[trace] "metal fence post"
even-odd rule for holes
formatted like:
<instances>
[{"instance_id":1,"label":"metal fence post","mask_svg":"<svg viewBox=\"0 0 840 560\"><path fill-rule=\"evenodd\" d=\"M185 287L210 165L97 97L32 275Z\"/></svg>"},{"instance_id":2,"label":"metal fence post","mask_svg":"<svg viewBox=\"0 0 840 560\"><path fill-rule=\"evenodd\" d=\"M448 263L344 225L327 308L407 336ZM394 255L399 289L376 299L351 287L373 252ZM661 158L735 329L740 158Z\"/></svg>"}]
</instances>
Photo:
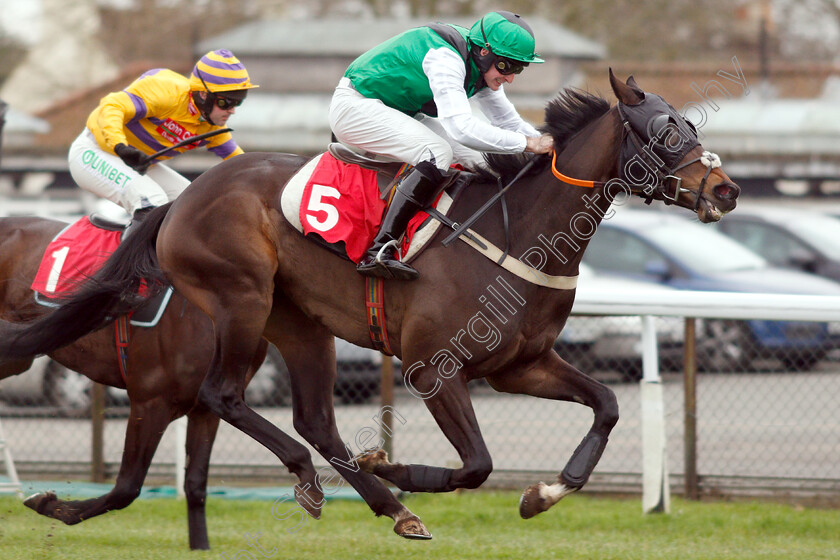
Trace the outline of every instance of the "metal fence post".
<instances>
[{"instance_id":1,"label":"metal fence post","mask_svg":"<svg viewBox=\"0 0 840 560\"><path fill-rule=\"evenodd\" d=\"M2 156L3 134L3 129L6 121L5 117L8 109L8 104L0 98L0 156Z\"/></svg>"},{"instance_id":2,"label":"metal fence post","mask_svg":"<svg viewBox=\"0 0 840 560\"><path fill-rule=\"evenodd\" d=\"M381 400L382 420L380 432L383 443L382 449L386 452L389 458L393 460L393 415L389 410L393 409L394 399L394 366L392 356L383 355L381 370Z\"/></svg>"},{"instance_id":3,"label":"metal fence post","mask_svg":"<svg viewBox=\"0 0 840 560\"><path fill-rule=\"evenodd\" d=\"M106 390L105 386L99 383L93 383L91 394L91 417L92 439L91 443L92 447L91 456L91 480L94 482L103 482L105 478L104 451L104 425L105 403L105 394Z\"/></svg>"},{"instance_id":4,"label":"metal fence post","mask_svg":"<svg viewBox=\"0 0 840 560\"><path fill-rule=\"evenodd\" d=\"M23 501L24 495L11 452L6 441L2 426L0 422L0 454L2 454L2 459L6 469L6 474L10 482L0 482L0 492L7 490L14 490L18 497Z\"/></svg>"},{"instance_id":5,"label":"metal fence post","mask_svg":"<svg viewBox=\"0 0 840 560\"><path fill-rule=\"evenodd\" d=\"M685 495L686 499L695 500L699 499L699 484L697 470L697 389L696 322L696 318L685 318L684 345L684 447Z\"/></svg>"},{"instance_id":6,"label":"metal fence post","mask_svg":"<svg viewBox=\"0 0 840 560\"><path fill-rule=\"evenodd\" d=\"M642 505L644 513L668 513L670 508L670 492L666 448L663 389L659 373L658 350L654 320L652 316L646 315L641 317L642 323L642 338L643 378L640 383L641 389L643 468L643 488Z\"/></svg>"}]
</instances>

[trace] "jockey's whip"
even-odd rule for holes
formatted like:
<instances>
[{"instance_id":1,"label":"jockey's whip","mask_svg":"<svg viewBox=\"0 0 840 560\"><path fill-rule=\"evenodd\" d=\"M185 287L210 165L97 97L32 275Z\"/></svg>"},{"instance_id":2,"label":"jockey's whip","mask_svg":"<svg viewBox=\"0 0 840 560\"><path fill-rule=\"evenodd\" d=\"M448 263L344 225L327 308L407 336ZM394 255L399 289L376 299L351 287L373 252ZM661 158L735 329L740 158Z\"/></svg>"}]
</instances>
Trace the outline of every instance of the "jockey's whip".
<instances>
[{"instance_id":1,"label":"jockey's whip","mask_svg":"<svg viewBox=\"0 0 840 560\"><path fill-rule=\"evenodd\" d=\"M171 151L189 144L220 134L233 131L233 128L220 128L222 129L212 130L205 133L189 137L169 147L163 149L147 157L143 162L142 168L144 173L147 168L159 157Z\"/></svg>"},{"instance_id":2,"label":"jockey's whip","mask_svg":"<svg viewBox=\"0 0 840 560\"><path fill-rule=\"evenodd\" d=\"M493 204L502 197L507 190L533 166L538 158L534 157L529 160L511 181L502 189L492 197L478 210L471 216L461 224L456 227L454 231L445 238L442 242L443 247L447 247L463 234L480 218L486 213Z\"/></svg>"}]
</instances>

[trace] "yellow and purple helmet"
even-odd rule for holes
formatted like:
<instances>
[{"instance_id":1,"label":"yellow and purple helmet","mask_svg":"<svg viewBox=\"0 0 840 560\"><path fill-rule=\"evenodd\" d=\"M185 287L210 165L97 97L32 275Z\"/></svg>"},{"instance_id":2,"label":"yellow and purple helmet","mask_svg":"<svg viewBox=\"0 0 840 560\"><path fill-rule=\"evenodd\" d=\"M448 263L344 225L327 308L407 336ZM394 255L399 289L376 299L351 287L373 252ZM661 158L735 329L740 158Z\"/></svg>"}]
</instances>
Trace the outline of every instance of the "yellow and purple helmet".
<instances>
[{"instance_id":1,"label":"yellow and purple helmet","mask_svg":"<svg viewBox=\"0 0 840 560\"><path fill-rule=\"evenodd\" d=\"M259 86L251 83L247 70L241 62L228 50L221 49L206 53L195 65L190 76L190 90L195 91L207 91L211 93L218 93L251 89Z\"/></svg>"},{"instance_id":2,"label":"yellow and purple helmet","mask_svg":"<svg viewBox=\"0 0 840 560\"><path fill-rule=\"evenodd\" d=\"M203 117L210 123L215 125L211 117L213 107L217 105L224 109L237 107L244 101L248 90L259 86L251 83L247 71L242 63L235 57L231 51L221 49L207 53L197 62L192 71L189 82L193 101Z\"/></svg>"}]
</instances>

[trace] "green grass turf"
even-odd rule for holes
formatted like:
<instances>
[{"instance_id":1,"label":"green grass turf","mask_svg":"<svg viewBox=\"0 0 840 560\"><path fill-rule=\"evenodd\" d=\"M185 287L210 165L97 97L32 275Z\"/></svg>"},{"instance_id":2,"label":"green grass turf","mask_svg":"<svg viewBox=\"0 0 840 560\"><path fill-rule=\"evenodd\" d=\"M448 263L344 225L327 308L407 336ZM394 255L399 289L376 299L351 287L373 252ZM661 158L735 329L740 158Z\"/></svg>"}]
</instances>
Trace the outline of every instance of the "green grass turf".
<instances>
[{"instance_id":1,"label":"green grass turf","mask_svg":"<svg viewBox=\"0 0 840 560\"><path fill-rule=\"evenodd\" d=\"M669 515L642 515L639 499L616 500L584 495L569 496L548 512L528 521L518 518L518 494L510 492L468 492L457 494L409 496L404 503L423 520L434 536L434 541L407 541L394 535L390 519L375 517L362 501L329 501L320 521L310 519L296 532L288 532L300 518L293 516L281 521L271 515L272 502L259 501L211 500L208 506L208 520L212 551L189 552L184 501L172 499L142 499L124 510L112 512L71 527L33 513L12 497L0 497L0 560L37 559L220 559L245 560L266 558L287 559L355 559L396 558L400 560L421 559L544 559L549 558L610 560L654 559L673 560L708 559L840 559L840 512L764 503L688 502L675 498ZM258 535L262 551L249 546L244 535ZM284 503L276 510L279 518L292 507Z\"/></svg>"}]
</instances>

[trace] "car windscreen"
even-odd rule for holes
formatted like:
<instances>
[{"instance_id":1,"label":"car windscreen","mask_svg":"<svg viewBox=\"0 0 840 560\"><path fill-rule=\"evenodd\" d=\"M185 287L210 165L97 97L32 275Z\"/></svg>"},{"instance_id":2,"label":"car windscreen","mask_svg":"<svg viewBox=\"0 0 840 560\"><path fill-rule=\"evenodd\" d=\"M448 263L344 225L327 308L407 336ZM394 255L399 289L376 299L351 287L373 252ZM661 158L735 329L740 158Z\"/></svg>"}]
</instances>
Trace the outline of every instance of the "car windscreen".
<instances>
[{"instance_id":1,"label":"car windscreen","mask_svg":"<svg viewBox=\"0 0 840 560\"><path fill-rule=\"evenodd\" d=\"M687 221L683 223L662 223L649 226L644 231L644 237L674 258L695 270L709 272L726 272L757 269L767 267L766 260L737 242L711 229Z\"/></svg>"},{"instance_id":2,"label":"car windscreen","mask_svg":"<svg viewBox=\"0 0 840 560\"><path fill-rule=\"evenodd\" d=\"M809 242L831 258L836 260L840 260L840 245L837 240L840 240L840 219L835 218L814 213L802 219L789 219L786 223L787 227L803 239Z\"/></svg>"}]
</instances>

